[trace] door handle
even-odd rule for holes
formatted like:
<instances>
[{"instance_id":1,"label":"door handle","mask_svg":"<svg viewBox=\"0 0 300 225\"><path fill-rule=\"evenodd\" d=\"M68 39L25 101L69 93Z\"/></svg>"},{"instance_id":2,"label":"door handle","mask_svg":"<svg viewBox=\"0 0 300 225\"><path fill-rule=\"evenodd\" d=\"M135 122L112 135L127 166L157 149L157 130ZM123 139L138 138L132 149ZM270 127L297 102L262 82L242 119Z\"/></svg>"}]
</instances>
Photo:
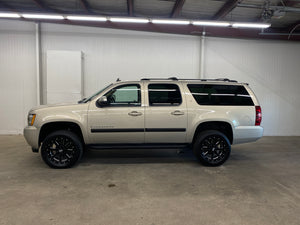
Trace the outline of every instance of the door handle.
<instances>
[{"instance_id":1,"label":"door handle","mask_svg":"<svg viewBox=\"0 0 300 225\"><path fill-rule=\"evenodd\" d=\"M128 115L133 116L140 116L143 114L141 112L133 111L131 112L129 112Z\"/></svg>"},{"instance_id":2,"label":"door handle","mask_svg":"<svg viewBox=\"0 0 300 225\"><path fill-rule=\"evenodd\" d=\"M175 116L180 115L184 115L184 112L177 110L170 113L173 115L177 115Z\"/></svg>"}]
</instances>

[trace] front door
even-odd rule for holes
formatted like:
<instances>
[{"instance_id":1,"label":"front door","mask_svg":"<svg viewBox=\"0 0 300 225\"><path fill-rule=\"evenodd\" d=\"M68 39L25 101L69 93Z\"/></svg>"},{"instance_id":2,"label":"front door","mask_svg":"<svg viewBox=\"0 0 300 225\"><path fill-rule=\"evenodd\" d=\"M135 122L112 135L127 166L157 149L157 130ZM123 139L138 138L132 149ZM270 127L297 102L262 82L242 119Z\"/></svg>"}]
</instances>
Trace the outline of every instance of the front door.
<instances>
[{"instance_id":1,"label":"front door","mask_svg":"<svg viewBox=\"0 0 300 225\"><path fill-rule=\"evenodd\" d=\"M181 94L180 88L177 84L171 83L150 83L147 85L148 89L148 105L145 110L145 143L186 143L187 114L186 104L185 100Z\"/></svg>"},{"instance_id":2,"label":"front door","mask_svg":"<svg viewBox=\"0 0 300 225\"><path fill-rule=\"evenodd\" d=\"M91 144L99 144L144 143L144 106L142 106L142 97L140 84L136 83L124 84L114 87L104 94L107 99L107 104L103 106L100 105L96 102L92 102L89 108L88 115L88 123L89 137Z\"/></svg>"}]
</instances>

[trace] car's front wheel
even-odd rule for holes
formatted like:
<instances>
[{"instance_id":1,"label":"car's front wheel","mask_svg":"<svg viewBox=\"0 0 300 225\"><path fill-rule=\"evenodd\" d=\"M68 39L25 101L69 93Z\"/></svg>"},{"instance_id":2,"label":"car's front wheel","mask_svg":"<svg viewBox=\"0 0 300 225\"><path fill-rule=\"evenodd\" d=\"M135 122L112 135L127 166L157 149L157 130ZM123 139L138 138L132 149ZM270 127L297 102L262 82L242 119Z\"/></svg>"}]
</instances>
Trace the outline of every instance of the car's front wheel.
<instances>
[{"instance_id":1,"label":"car's front wheel","mask_svg":"<svg viewBox=\"0 0 300 225\"><path fill-rule=\"evenodd\" d=\"M231 150L231 145L227 137L222 133L216 130L208 130L203 132L202 132L197 135L195 142L193 146L193 151L198 160L203 164L209 166L217 166L221 165L229 158Z\"/></svg>"},{"instance_id":2,"label":"car's front wheel","mask_svg":"<svg viewBox=\"0 0 300 225\"><path fill-rule=\"evenodd\" d=\"M41 148L41 154L42 158L47 165L53 168L69 168L75 165L79 161L82 156L83 151L83 147L81 142L77 135L69 131L64 130L60 130L52 133L47 136L43 142Z\"/></svg>"}]
</instances>

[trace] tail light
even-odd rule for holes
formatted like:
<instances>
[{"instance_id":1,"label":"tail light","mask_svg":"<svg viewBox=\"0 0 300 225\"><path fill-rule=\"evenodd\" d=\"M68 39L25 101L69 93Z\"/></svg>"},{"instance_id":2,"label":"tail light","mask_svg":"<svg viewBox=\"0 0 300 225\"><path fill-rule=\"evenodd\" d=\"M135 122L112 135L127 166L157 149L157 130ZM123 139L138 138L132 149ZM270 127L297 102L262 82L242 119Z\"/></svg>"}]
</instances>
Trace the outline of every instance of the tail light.
<instances>
[{"instance_id":1,"label":"tail light","mask_svg":"<svg viewBox=\"0 0 300 225\"><path fill-rule=\"evenodd\" d=\"M259 106L255 106L256 114L255 126L259 126L261 123L262 118L262 114L261 107Z\"/></svg>"}]
</instances>

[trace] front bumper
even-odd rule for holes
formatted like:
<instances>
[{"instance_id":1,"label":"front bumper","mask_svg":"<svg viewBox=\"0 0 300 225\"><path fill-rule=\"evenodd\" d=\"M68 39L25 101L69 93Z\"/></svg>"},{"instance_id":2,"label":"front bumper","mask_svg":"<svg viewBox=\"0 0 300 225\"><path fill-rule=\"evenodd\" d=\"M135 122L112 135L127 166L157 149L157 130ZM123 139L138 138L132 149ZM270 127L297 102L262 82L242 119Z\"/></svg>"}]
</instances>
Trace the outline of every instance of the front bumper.
<instances>
[{"instance_id":1,"label":"front bumper","mask_svg":"<svg viewBox=\"0 0 300 225\"><path fill-rule=\"evenodd\" d=\"M259 126L237 126L239 127L235 127L234 137L233 142L233 144L239 144L244 143L253 142L259 139L263 136L263 127Z\"/></svg>"},{"instance_id":2,"label":"front bumper","mask_svg":"<svg viewBox=\"0 0 300 225\"><path fill-rule=\"evenodd\" d=\"M24 134L24 136L27 142L33 149L37 149L39 148L38 139L39 130L36 127L32 126L28 126L26 127L25 127L23 132Z\"/></svg>"}]
</instances>

